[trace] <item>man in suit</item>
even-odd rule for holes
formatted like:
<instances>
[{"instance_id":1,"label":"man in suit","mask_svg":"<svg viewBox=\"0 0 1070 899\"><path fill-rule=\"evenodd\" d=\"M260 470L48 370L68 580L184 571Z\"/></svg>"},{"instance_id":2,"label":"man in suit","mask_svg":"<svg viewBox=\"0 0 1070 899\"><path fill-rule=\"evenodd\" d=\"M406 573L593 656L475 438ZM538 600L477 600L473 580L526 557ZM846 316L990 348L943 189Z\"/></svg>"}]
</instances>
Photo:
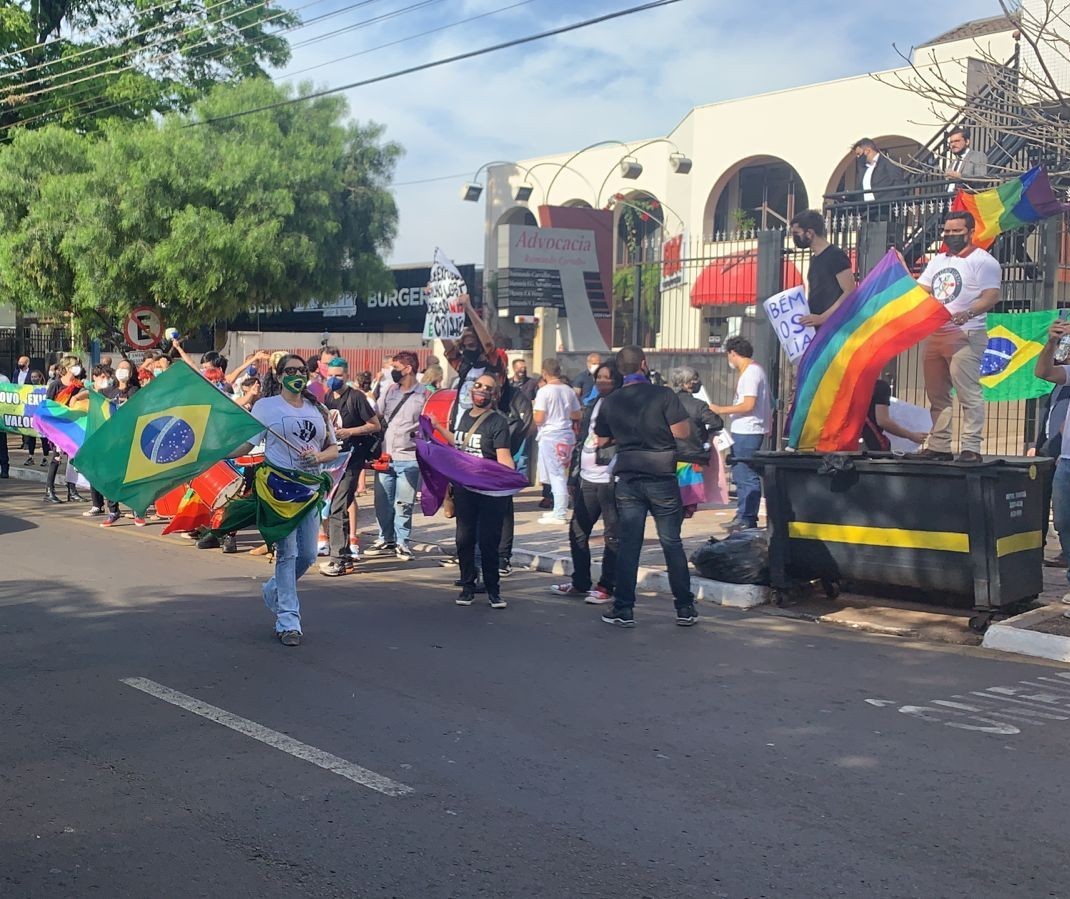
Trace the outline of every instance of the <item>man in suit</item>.
<instances>
[{"instance_id":1,"label":"man in suit","mask_svg":"<svg viewBox=\"0 0 1070 899\"><path fill-rule=\"evenodd\" d=\"M17 363L17 367L11 378L11 382L17 385L21 385L29 383L30 369L31 359L27 356L23 355L18 358Z\"/></svg>"},{"instance_id":2,"label":"man in suit","mask_svg":"<svg viewBox=\"0 0 1070 899\"><path fill-rule=\"evenodd\" d=\"M894 190L905 186L905 173L901 168L880 152L874 141L868 138L861 138L853 147L860 166L859 183L862 190L862 199L866 202L882 203L897 199L902 195L902 190Z\"/></svg>"},{"instance_id":3,"label":"man in suit","mask_svg":"<svg viewBox=\"0 0 1070 899\"><path fill-rule=\"evenodd\" d=\"M1041 399L1037 411L1037 435L1035 445L1027 451L1027 455L1051 458L1058 460L1062 450L1062 429L1070 403L1070 385L1056 384L1050 393ZM1052 485L1054 474L1054 465L1043 480L1043 507L1042 530L1044 542L1046 544L1052 505ZM1044 559L1044 566L1066 568L1068 563L1064 549L1060 548L1059 552L1056 556ZM1060 533L1060 540L1065 536Z\"/></svg>"},{"instance_id":4,"label":"man in suit","mask_svg":"<svg viewBox=\"0 0 1070 899\"><path fill-rule=\"evenodd\" d=\"M968 130L960 126L954 126L948 134L948 147L952 155L948 162L945 177L951 182L947 189L949 193L954 193L960 186L977 189L986 186L988 171L988 156L982 151L974 149L970 146L970 136Z\"/></svg>"}]
</instances>

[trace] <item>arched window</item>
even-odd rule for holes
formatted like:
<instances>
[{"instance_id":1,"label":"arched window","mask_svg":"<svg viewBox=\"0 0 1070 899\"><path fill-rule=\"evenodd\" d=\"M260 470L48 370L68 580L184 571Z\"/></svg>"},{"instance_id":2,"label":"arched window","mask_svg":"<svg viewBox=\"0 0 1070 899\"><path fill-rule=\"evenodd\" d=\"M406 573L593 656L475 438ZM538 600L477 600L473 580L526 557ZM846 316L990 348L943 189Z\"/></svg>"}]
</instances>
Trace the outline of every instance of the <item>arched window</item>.
<instances>
[{"instance_id":1,"label":"arched window","mask_svg":"<svg viewBox=\"0 0 1070 899\"><path fill-rule=\"evenodd\" d=\"M774 156L756 156L738 162L723 174L710 192L704 214L704 229L710 238L725 234L786 226L796 212L807 208L808 200L806 190L796 170L784 160Z\"/></svg>"}]
</instances>

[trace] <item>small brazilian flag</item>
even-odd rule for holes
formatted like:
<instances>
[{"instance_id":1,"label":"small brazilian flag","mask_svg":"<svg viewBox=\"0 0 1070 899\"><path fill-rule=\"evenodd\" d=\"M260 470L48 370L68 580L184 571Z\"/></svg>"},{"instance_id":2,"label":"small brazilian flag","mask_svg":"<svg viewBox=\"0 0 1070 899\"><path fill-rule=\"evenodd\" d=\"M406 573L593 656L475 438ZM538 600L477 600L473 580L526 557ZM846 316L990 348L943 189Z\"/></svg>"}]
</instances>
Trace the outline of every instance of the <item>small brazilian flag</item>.
<instances>
[{"instance_id":1,"label":"small brazilian flag","mask_svg":"<svg viewBox=\"0 0 1070 899\"><path fill-rule=\"evenodd\" d=\"M1043 396L1052 390L1051 384L1034 376L1035 361L1047 341L1047 332L1057 315L1055 310L1021 313L988 314L986 320L988 343L981 362L980 378L985 402L1022 400Z\"/></svg>"},{"instance_id":2,"label":"small brazilian flag","mask_svg":"<svg viewBox=\"0 0 1070 899\"><path fill-rule=\"evenodd\" d=\"M141 516L156 497L188 481L231 453L239 446L264 429L258 421L184 363L176 363L140 390L89 434L77 455L77 468L96 489L113 501L126 503Z\"/></svg>"},{"instance_id":3,"label":"small brazilian flag","mask_svg":"<svg viewBox=\"0 0 1070 899\"><path fill-rule=\"evenodd\" d=\"M249 496L232 499L224 506L222 519L211 532L218 536L255 525L267 544L277 543L293 531L302 518L318 505L333 484L329 473L314 474L277 468L265 462L258 466L255 473L253 490Z\"/></svg>"}]
</instances>

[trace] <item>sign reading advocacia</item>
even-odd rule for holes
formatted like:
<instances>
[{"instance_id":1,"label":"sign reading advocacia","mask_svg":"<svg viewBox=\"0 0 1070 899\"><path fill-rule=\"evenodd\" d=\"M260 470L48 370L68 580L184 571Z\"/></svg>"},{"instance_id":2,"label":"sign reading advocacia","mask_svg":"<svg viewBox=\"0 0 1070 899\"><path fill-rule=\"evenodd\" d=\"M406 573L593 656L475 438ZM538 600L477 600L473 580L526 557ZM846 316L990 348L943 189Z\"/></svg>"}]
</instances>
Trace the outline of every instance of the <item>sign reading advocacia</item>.
<instances>
[{"instance_id":1,"label":"sign reading advocacia","mask_svg":"<svg viewBox=\"0 0 1070 899\"><path fill-rule=\"evenodd\" d=\"M38 432L32 428L33 407L37 406L45 399L46 387L39 385L17 385L5 383L0 385L0 431L36 436Z\"/></svg>"}]
</instances>

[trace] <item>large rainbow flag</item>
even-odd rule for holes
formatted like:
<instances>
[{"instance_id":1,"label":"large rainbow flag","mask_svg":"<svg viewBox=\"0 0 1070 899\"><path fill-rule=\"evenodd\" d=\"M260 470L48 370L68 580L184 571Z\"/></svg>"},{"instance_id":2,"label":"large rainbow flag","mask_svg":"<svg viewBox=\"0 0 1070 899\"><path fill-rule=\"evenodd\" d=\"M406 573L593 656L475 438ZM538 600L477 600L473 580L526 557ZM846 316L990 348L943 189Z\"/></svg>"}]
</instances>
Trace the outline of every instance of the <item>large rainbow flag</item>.
<instances>
[{"instance_id":1,"label":"large rainbow flag","mask_svg":"<svg viewBox=\"0 0 1070 899\"><path fill-rule=\"evenodd\" d=\"M991 189L971 194L960 187L953 198L952 210L966 210L972 214L977 224L973 241L975 245L988 249L1000 233L1059 214L1070 209L1070 205L1062 203L1055 197L1046 171L1038 165L1017 178Z\"/></svg>"},{"instance_id":2,"label":"large rainbow flag","mask_svg":"<svg viewBox=\"0 0 1070 899\"><path fill-rule=\"evenodd\" d=\"M889 361L950 321L949 311L914 280L896 249L892 249L843 302L817 334L800 361L796 394L787 423L788 446L801 451L835 452L856 450L877 378Z\"/></svg>"}]
</instances>

